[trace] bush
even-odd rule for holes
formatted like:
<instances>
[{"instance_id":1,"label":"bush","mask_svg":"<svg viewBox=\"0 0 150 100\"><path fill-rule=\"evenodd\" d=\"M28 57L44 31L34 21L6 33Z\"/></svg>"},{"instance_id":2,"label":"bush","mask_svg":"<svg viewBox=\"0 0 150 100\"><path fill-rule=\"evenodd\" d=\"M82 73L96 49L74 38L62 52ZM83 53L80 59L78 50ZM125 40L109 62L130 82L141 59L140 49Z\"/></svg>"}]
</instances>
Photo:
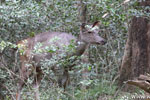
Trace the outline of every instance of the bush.
<instances>
[{"instance_id":1,"label":"bush","mask_svg":"<svg viewBox=\"0 0 150 100\"><path fill-rule=\"evenodd\" d=\"M108 40L106 46L97 46L93 45L88 48L90 61L87 63L77 65L73 71L70 71L71 77L71 85L68 87L66 92L62 92L64 91L56 85L53 84L51 78L54 76L50 70L46 73L44 77L45 80L42 80L41 87L40 91L42 100L53 99L60 99L68 100L72 99L83 100L90 100L93 95L92 99L96 99L101 94L108 94L110 95L114 93L116 89L115 85L118 74L119 67L121 63L125 42L127 37L128 23L131 17L129 17L137 11L131 6L135 4L135 0L130 1L128 4L124 5L122 0L116 0L118 1L110 0L86 0L86 4L88 9L87 17L88 21L86 22L93 22L97 20L101 20L101 30L100 35ZM9 49L7 43L11 42L15 44L16 42L25 38L31 36L31 37L38 33L50 30L53 31L62 31L71 33L76 36L78 36L80 23L78 10L80 6L78 1L66 0L43 0L39 3L32 0L26 0L26 2L19 3L21 2L18 0L14 1L6 1L4 5L0 5L0 49L4 54L0 57L4 57L3 61L0 62L0 84L4 87L0 92L4 97L8 99L14 96L16 89L18 76L19 62L14 64L15 59L14 55L11 49ZM82 78L81 71L87 68L90 72L88 73L89 79L83 81ZM28 81L24 92L30 90L30 94L33 92L30 86L32 82L33 76ZM29 100L33 98L29 93L25 93L28 95L22 95ZM86 85L89 89L82 90L82 85ZM13 71L16 75L12 75ZM4 66L4 61L7 64ZM47 71L47 69L43 69L43 70ZM1 45L3 42L3 46ZM48 76L51 75L51 77Z\"/></svg>"}]
</instances>

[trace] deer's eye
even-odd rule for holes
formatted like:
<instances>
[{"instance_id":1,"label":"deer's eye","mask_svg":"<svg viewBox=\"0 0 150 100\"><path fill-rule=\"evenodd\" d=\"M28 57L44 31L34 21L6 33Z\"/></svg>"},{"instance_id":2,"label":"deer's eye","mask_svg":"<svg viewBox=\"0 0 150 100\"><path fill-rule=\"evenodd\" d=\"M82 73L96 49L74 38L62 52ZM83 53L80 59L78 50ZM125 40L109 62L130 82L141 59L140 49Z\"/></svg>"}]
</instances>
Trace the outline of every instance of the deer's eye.
<instances>
[{"instance_id":1,"label":"deer's eye","mask_svg":"<svg viewBox=\"0 0 150 100\"><path fill-rule=\"evenodd\" d=\"M89 31L87 32L90 34L93 32Z\"/></svg>"}]
</instances>

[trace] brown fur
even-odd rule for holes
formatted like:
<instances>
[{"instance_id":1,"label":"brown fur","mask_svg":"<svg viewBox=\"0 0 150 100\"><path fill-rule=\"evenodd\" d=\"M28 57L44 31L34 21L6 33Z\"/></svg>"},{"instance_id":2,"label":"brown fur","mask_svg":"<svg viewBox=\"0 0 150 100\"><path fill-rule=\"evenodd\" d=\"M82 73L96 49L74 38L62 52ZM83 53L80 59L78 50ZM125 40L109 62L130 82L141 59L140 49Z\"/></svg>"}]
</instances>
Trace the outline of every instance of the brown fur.
<instances>
[{"instance_id":1,"label":"brown fur","mask_svg":"<svg viewBox=\"0 0 150 100\"><path fill-rule=\"evenodd\" d=\"M39 84L42 76L42 72L40 68L40 61L47 58L48 59L49 59L54 55L53 53L45 52L39 53L39 54L34 52L35 48L35 45L36 47L37 43L41 43L43 45L39 48L41 49L46 48L44 47L53 45L58 47L57 53L66 52L68 55L69 56L77 55L78 56L82 55L89 44L104 44L105 42L105 40L98 35L98 31L97 30L91 31L88 30L84 27L81 28L82 32L80 32L80 38L77 39L77 38L70 34L62 32L47 32L39 34L34 37L23 40L19 42L18 41L18 45L22 45L22 48L24 51L22 55L20 55L21 65L21 69L20 73L21 79L19 83L19 87L17 95L17 100L20 100L20 93L25 81L31 74L34 70L35 70L37 74L36 74L35 78L34 87L37 88L35 92L36 98L36 100L39 100L39 96L38 91ZM70 44L71 40L74 40L77 47L74 53L68 53L65 51L61 49L63 49L62 45L66 45L67 46ZM60 84L64 86L64 89L68 83L69 79L69 75L68 70L65 69L62 77L63 79L58 80L63 84ZM61 38L55 41L50 41L55 37ZM93 26L93 27L100 23L96 22L95 22ZM53 70L54 74L56 72L55 69L55 65L52 70ZM30 66L25 66L28 64L30 64ZM33 62L35 63L37 64L33 64Z\"/></svg>"}]
</instances>

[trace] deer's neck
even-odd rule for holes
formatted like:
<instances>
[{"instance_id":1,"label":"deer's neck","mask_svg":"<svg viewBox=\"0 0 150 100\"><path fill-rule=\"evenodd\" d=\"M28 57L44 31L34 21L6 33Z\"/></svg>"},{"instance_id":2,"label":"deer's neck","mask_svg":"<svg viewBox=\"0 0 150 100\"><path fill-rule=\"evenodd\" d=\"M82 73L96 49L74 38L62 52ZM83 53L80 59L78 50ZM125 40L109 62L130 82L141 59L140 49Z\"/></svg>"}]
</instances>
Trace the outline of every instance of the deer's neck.
<instances>
[{"instance_id":1,"label":"deer's neck","mask_svg":"<svg viewBox=\"0 0 150 100\"><path fill-rule=\"evenodd\" d=\"M77 44L76 55L78 56L82 55L88 46L88 43L85 42L80 39L78 41L77 39Z\"/></svg>"}]
</instances>

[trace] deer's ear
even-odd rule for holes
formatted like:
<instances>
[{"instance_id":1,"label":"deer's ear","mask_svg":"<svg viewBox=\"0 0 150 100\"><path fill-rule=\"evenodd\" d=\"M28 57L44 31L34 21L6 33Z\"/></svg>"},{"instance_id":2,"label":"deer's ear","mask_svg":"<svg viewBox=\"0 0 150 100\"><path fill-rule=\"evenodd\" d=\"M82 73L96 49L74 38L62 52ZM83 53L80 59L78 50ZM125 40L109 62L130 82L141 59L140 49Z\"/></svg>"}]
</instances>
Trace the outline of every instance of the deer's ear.
<instances>
[{"instance_id":1,"label":"deer's ear","mask_svg":"<svg viewBox=\"0 0 150 100\"><path fill-rule=\"evenodd\" d=\"M85 23L82 23L80 27L81 30L85 29Z\"/></svg>"},{"instance_id":2,"label":"deer's ear","mask_svg":"<svg viewBox=\"0 0 150 100\"><path fill-rule=\"evenodd\" d=\"M100 21L97 21L93 23L92 28L96 26L99 26L100 25Z\"/></svg>"},{"instance_id":3,"label":"deer's ear","mask_svg":"<svg viewBox=\"0 0 150 100\"><path fill-rule=\"evenodd\" d=\"M85 28L85 25L87 24L83 23L82 22L81 28Z\"/></svg>"}]
</instances>

